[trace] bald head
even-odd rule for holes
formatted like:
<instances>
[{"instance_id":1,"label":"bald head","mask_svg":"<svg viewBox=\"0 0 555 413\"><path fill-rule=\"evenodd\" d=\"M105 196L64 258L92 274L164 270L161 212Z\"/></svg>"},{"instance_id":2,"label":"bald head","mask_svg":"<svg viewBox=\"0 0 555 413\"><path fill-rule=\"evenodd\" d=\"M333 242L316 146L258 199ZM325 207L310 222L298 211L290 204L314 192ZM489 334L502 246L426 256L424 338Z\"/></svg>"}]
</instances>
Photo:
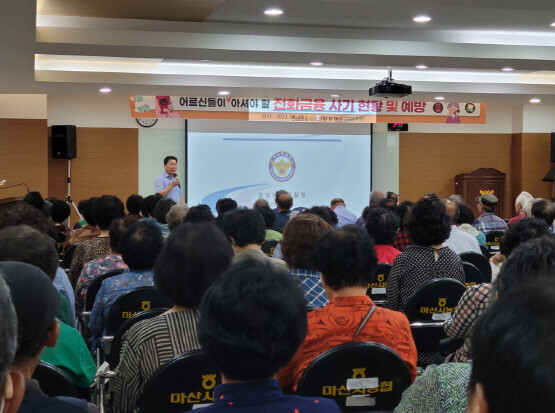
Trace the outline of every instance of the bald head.
<instances>
[{"instance_id":1,"label":"bald head","mask_svg":"<svg viewBox=\"0 0 555 413\"><path fill-rule=\"evenodd\" d=\"M457 222L459 211L457 204L453 201L447 198L445 198L441 199L441 201L444 205L445 206L447 215L451 218L451 224L455 224Z\"/></svg>"},{"instance_id":2,"label":"bald head","mask_svg":"<svg viewBox=\"0 0 555 413\"><path fill-rule=\"evenodd\" d=\"M286 193L279 196L276 201L278 211L286 211L290 210L293 205L293 198L290 194Z\"/></svg>"}]
</instances>

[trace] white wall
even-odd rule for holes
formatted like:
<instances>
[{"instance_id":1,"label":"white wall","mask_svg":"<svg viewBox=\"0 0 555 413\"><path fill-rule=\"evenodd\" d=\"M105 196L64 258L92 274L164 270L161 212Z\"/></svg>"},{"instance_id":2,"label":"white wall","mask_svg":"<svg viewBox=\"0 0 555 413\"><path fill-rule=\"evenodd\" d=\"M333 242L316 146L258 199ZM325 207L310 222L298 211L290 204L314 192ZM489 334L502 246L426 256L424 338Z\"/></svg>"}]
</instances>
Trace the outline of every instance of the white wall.
<instances>
[{"instance_id":1,"label":"white wall","mask_svg":"<svg viewBox=\"0 0 555 413\"><path fill-rule=\"evenodd\" d=\"M47 119L47 95L43 94L0 94L0 118L31 119Z\"/></svg>"},{"instance_id":2,"label":"white wall","mask_svg":"<svg viewBox=\"0 0 555 413\"><path fill-rule=\"evenodd\" d=\"M529 105L525 105L523 108L523 123L522 132L527 133L546 133L555 132L555 106Z\"/></svg>"}]
</instances>

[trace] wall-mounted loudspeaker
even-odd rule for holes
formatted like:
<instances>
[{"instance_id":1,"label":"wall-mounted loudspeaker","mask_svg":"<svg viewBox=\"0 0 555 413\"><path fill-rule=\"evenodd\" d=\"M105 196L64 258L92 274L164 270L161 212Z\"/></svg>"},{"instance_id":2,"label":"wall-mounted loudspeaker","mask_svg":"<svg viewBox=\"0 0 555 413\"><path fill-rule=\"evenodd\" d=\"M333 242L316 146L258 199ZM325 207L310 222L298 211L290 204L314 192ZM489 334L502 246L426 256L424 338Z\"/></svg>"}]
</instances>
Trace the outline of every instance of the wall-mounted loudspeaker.
<instances>
[{"instance_id":1,"label":"wall-mounted loudspeaker","mask_svg":"<svg viewBox=\"0 0 555 413\"><path fill-rule=\"evenodd\" d=\"M52 125L51 130L51 139L52 157L62 159L72 159L77 157L76 149L76 125Z\"/></svg>"}]
</instances>

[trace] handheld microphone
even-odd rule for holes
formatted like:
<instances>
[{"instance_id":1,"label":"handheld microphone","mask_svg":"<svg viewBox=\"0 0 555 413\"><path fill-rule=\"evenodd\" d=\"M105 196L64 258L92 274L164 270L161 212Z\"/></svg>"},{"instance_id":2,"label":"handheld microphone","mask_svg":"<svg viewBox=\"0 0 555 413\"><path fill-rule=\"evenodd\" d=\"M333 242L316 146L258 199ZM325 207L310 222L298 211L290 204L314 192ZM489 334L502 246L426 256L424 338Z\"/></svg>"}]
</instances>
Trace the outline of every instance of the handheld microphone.
<instances>
[{"instance_id":1,"label":"handheld microphone","mask_svg":"<svg viewBox=\"0 0 555 413\"><path fill-rule=\"evenodd\" d=\"M177 178L177 174L175 172L173 175L174 178ZM178 184L178 187L181 188L181 186L182 185Z\"/></svg>"}]
</instances>

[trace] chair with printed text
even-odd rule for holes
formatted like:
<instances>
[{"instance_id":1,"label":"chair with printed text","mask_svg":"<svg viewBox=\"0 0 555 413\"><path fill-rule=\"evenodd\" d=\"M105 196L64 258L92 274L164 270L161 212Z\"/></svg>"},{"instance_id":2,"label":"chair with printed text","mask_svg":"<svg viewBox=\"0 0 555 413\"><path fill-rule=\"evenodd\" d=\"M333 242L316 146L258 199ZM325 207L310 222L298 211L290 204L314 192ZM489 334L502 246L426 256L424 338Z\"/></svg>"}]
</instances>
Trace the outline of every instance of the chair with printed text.
<instances>
[{"instance_id":1,"label":"chair with printed text","mask_svg":"<svg viewBox=\"0 0 555 413\"><path fill-rule=\"evenodd\" d=\"M466 261L462 261L463 268L465 275L465 286L468 287L474 285L484 283L482 274L478 268L474 265Z\"/></svg>"},{"instance_id":2,"label":"chair with printed text","mask_svg":"<svg viewBox=\"0 0 555 413\"><path fill-rule=\"evenodd\" d=\"M175 357L157 370L149 379L145 385L139 404L139 413L156 413L160 412L173 413L192 410L196 408L214 403L214 387L222 382L219 370L209 358L200 350L191 350Z\"/></svg>"},{"instance_id":3,"label":"chair with printed text","mask_svg":"<svg viewBox=\"0 0 555 413\"><path fill-rule=\"evenodd\" d=\"M303 373L298 383L296 394L304 396L333 398L343 412L376 412L393 411L401 399L402 393L411 383L410 371L404 360L392 349L382 344L371 342L350 342L332 348L319 355L308 366Z\"/></svg>"},{"instance_id":4,"label":"chair with printed text","mask_svg":"<svg viewBox=\"0 0 555 413\"><path fill-rule=\"evenodd\" d=\"M387 299L386 290L388 277L391 270L392 264L386 263L378 263L375 274L372 278L372 281L368 285L367 294L377 306L383 306Z\"/></svg>"},{"instance_id":5,"label":"chair with printed text","mask_svg":"<svg viewBox=\"0 0 555 413\"><path fill-rule=\"evenodd\" d=\"M502 231L493 231L486 233L486 244L490 254L493 255L499 252L500 252L500 240L504 232Z\"/></svg>"},{"instance_id":6,"label":"chair with printed text","mask_svg":"<svg viewBox=\"0 0 555 413\"><path fill-rule=\"evenodd\" d=\"M456 280L448 278L437 278L429 281L422 285L410 296L404 309L404 312L410 323L412 333L418 353L419 366L426 366L432 362L434 354L439 354L440 350L440 340L447 338L443 328L444 321L450 318L452 314L455 310L461 297L465 293L466 288L464 284Z\"/></svg>"},{"instance_id":7,"label":"chair with printed text","mask_svg":"<svg viewBox=\"0 0 555 413\"><path fill-rule=\"evenodd\" d=\"M280 241L274 240L266 240L261 244L261 248L264 253L269 257L272 257L275 249L279 242Z\"/></svg>"}]
</instances>

